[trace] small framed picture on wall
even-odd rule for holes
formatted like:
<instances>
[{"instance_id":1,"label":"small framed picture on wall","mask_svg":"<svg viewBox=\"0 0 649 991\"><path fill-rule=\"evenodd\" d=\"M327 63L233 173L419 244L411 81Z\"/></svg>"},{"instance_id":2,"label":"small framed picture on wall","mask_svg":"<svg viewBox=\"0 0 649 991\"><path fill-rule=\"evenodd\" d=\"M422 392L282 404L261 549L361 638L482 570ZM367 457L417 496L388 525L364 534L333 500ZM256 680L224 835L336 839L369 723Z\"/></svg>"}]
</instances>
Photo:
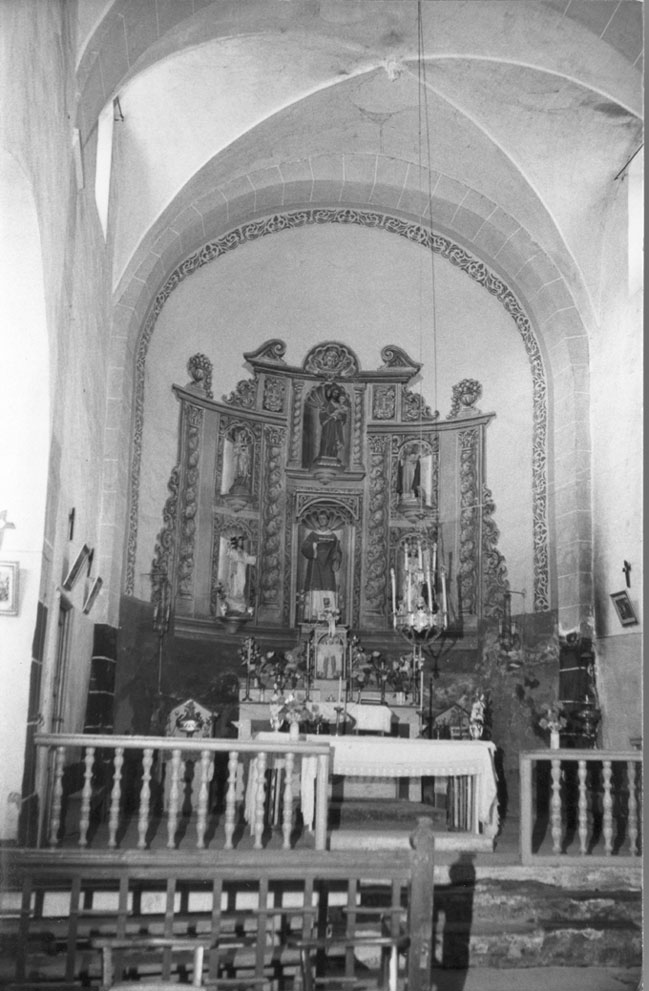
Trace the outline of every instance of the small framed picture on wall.
<instances>
[{"instance_id":1,"label":"small framed picture on wall","mask_svg":"<svg viewBox=\"0 0 649 991\"><path fill-rule=\"evenodd\" d=\"M619 592L611 594L611 598L620 622L622 626L629 626L639 623L628 593L624 590Z\"/></svg>"},{"instance_id":2,"label":"small framed picture on wall","mask_svg":"<svg viewBox=\"0 0 649 991\"><path fill-rule=\"evenodd\" d=\"M9 562L5 561L0 563L0 616L14 616L18 615L18 608L19 602L18 598L19 566L19 562Z\"/></svg>"}]
</instances>

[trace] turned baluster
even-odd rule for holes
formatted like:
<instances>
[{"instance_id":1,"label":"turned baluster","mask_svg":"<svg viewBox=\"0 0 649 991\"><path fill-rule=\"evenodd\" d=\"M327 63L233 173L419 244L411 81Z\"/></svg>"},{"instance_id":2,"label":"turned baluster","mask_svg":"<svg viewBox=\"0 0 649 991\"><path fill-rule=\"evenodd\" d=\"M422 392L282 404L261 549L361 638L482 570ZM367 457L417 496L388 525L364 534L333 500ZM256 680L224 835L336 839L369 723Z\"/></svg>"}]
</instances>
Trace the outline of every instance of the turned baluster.
<instances>
[{"instance_id":1,"label":"turned baluster","mask_svg":"<svg viewBox=\"0 0 649 991\"><path fill-rule=\"evenodd\" d=\"M182 761L180 749L173 749L170 761L167 768L170 778L170 784L168 794L168 817L167 830L168 834L167 849L175 849L175 837L177 828L180 797L180 782Z\"/></svg>"},{"instance_id":2,"label":"turned baluster","mask_svg":"<svg viewBox=\"0 0 649 991\"><path fill-rule=\"evenodd\" d=\"M643 776L641 772L637 778L638 790L638 831L641 838L643 835Z\"/></svg>"},{"instance_id":3,"label":"turned baluster","mask_svg":"<svg viewBox=\"0 0 649 991\"><path fill-rule=\"evenodd\" d=\"M636 768L635 761L627 761L628 788L628 829L629 851L632 856L638 855L638 805L636 795Z\"/></svg>"},{"instance_id":4,"label":"turned baluster","mask_svg":"<svg viewBox=\"0 0 649 991\"><path fill-rule=\"evenodd\" d=\"M553 853L557 854L561 853L562 845L562 815L561 792L561 760L554 757L551 761L551 771L552 791L550 808L551 833L553 844Z\"/></svg>"},{"instance_id":5,"label":"turned baluster","mask_svg":"<svg viewBox=\"0 0 649 991\"><path fill-rule=\"evenodd\" d=\"M613 834L613 817L612 815L613 803L611 783L612 771L612 762L609 760L604 760L602 766L603 790L603 824L602 829L604 840L604 852L606 856L610 856L612 852Z\"/></svg>"},{"instance_id":6,"label":"turned baluster","mask_svg":"<svg viewBox=\"0 0 649 991\"><path fill-rule=\"evenodd\" d=\"M238 754L236 750L229 753L228 768L228 774L226 798L225 817L224 832L225 830L225 849L233 849L233 837L236 820L236 799L238 772Z\"/></svg>"},{"instance_id":7,"label":"turned baluster","mask_svg":"<svg viewBox=\"0 0 649 991\"><path fill-rule=\"evenodd\" d=\"M146 849L146 836L149 818L150 800L151 793L150 789L151 771L153 762L154 752L153 748L145 748L143 752L142 765L142 782L140 792L139 819L138 820L138 838L137 849Z\"/></svg>"},{"instance_id":8,"label":"turned baluster","mask_svg":"<svg viewBox=\"0 0 649 991\"><path fill-rule=\"evenodd\" d=\"M587 818L587 790L586 786L587 776L587 764L586 760L578 760L578 833L580 845L580 854L583 855L587 853L587 841L588 837Z\"/></svg>"},{"instance_id":9,"label":"turned baluster","mask_svg":"<svg viewBox=\"0 0 649 991\"><path fill-rule=\"evenodd\" d=\"M87 837L90 821L90 816L92 792L92 780L95 752L95 747L86 747L84 757L84 781L82 789L81 799L79 833L79 847L87 847Z\"/></svg>"},{"instance_id":10,"label":"turned baluster","mask_svg":"<svg viewBox=\"0 0 649 991\"><path fill-rule=\"evenodd\" d=\"M254 812L254 838L253 849L262 849L262 839L264 828L266 791L266 772L267 756L265 752L260 752L255 760L257 773Z\"/></svg>"},{"instance_id":11,"label":"turned baluster","mask_svg":"<svg viewBox=\"0 0 649 991\"><path fill-rule=\"evenodd\" d=\"M290 848L290 841L292 829L293 811L293 775L295 756L292 752L286 755L285 768L285 781L283 797L284 806L283 811L283 848L287 849Z\"/></svg>"},{"instance_id":12,"label":"turned baluster","mask_svg":"<svg viewBox=\"0 0 649 991\"><path fill-rule=\"evenodd\" d=\"M205 834L207 823L207 818L209 794L209 786L212 776L213 766L209 750L202 750L200 758L200 781L197 806L197 848L201 849L205 847Z\"/></svg>"},{"instance_id":13,"label":"turned baluster","mask_svg":"<svg viewBox=\"0 0 649 991\"><path fill-rule=\"evenodd\" d=\"M49 845L53 847L58 845L59 839L59 832L61 824L61 814L63 791L63 786L62 782L65 758L65 746L58 746L55 751L55 759L54 776L50 822Z\"/></svg>"},{"instance_id":14,"label":"turned baluster","mask_svg":"<svg viewBox=\"0 0 649 991\"><path fill-rule=\"evenodd\" d=\"M108 848L115 848L117 844L116 838L119 821L119 816L121 797L121 787L122 771L124 760L124 747L116 747L113 763L113 782L111 793L109 815L109 823Z\"/></svg>"}]
</instances>

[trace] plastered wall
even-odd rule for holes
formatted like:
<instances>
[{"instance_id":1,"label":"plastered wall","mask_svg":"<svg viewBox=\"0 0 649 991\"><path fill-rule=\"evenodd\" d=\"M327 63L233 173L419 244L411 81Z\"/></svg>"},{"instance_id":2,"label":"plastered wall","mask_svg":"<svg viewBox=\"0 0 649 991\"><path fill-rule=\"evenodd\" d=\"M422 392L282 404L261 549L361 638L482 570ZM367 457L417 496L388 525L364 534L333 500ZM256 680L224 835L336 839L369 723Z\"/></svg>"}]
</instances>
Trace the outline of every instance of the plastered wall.
<instances>
[{"instance_id":1,"label":"plastered wall","mask_svg":"<svg viewBox=\"0 0 649 991\"><path fill-rule=\"evenodd\" d=\"M4 49L0 79L0 151L10 159L22 182L11 203L15 236L12 240L13 276L3 281L4 308L12 306L19 316L5 323L11 338L5 350L0 377L9 380L2 396L11 406L2 419L12 438L20 437L20 458L3 462L3 505L17 525L3 551L19 561L22 589L19 616L3 620L4 699L7 709L0 720L0 743L4 780L0 780L0 840L15 840L20 805L6 798L22 791L26 725L52 728L52 698L62 580L83 542L97 549L106 397L106 353L110 327L108 283L105 279L105 251L92 194L92 140L83 150L83 169L76 171L73 151L75 31L67 16L73 12L70 5L29 2L1 6L0 29ZM88 578L86 571L68 597L72 612L68 670L62 702L63 730L74 731L83 728L94 622L100 620L101 600L87 617L82 610ZM32 646L39 598L49 612L44 636L41 693L34 692L29 706ZM35 781L25 782L38 800L46 791L38 773ZM75 509L74 535L69 539L68 516ZM20 232L32 235L28 251Z\"/></svg>"},{"instance_id":2,"label":"plastered wall","mask_svg":"<svg viewBox=\"0 0 649 991\"><path fill-rule=\"evenodd\" d=\"M627 749L630 740L642 735L642 670L643 590L642 487L643 440L642 377L642 294L637 285L631 295L628 290L628 261L635 247L629 244L629 211L637 210L641 204L629 200L629 176L618 182L606 219L607 231L606 250L602 257L601 321L594 333L591 351L593 482L594 586L597 646L597 674L604 715L602 730L604 746ZM614 608L610 594L626 589L639 622L623 628ZM625 560L631 564L629 589L623 570Z\"/></svg>"}]
</instances>

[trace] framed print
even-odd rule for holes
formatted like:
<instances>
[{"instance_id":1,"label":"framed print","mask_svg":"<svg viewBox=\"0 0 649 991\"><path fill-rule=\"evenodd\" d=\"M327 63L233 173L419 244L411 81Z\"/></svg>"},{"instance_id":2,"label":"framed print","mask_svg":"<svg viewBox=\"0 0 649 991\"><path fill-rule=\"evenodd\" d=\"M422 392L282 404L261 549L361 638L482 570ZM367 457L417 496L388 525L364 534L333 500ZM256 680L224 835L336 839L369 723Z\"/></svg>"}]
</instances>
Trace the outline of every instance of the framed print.
<instances>
[{"instance_id":1,"label":"framed print","mask_svg":"<svg viewBox=\"0 0 649 991\"><path fill-rule=\"evenodd\" d=\"M18 598L19 566L19 562L0 562L0 615L10 616L14 616L18 615Z\"/></svg>"},{"instance_id":2,"label":"framed print","mask_svg":"<svg viewBox=\"0 0 649 991\"><path fill-rule=\"evenodd\" d=\"M87 593L87 595L83 605L83 614L89 614L103 584L103 580L98 576L92 583Z\"/></svg>"},{"instance_id":3,"label":"framed print","mask_svg":"<svg viewBox=\"0 0 649 991\"><path fill-rule=\"evenodd\" d=\"M344 644L339 637L332 640L327 637L318 642L315 647L315 677L319 679L331 680L344 677Z\"/></svg>"},{"instance_id":4,"label":"framed print","mask_svg":"<svg viewBox=\"0 0 649 991\"><path fill-rule=\"evenodd\" d=\"M622 626L627 626L637 624L638 620L627 592L624 590L610 595L620 622Z\"/></svg>"},{"instance_id":5,"label":"framed print","mask_svg":"<svg viewBox=\"0 0 649 991\"><path fill-rule=\"evenodd\" d=\"M63 589L69 591L73 588L81 573L82 569L90 554L90 548L84 544L72 564L62 584Z\"/></svg>"}]
</instances>

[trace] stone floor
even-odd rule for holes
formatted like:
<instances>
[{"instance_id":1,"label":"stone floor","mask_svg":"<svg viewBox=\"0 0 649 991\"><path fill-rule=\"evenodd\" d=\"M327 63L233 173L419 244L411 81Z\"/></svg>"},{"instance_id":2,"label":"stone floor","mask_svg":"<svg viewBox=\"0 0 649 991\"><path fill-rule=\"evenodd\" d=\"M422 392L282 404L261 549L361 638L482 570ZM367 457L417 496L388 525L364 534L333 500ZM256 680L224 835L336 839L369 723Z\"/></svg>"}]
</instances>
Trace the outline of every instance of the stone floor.
<instances>
[{"instance_id":1,"label":"stone floor","mask_svg":"<svg viewBox=\"0 0 649 991\"><path fill-rule=\"evenodd\" d=\"M641 968L554 967L546 966L536 968L514 969L470 968L465 971L435 970L431 991L638 991L641 978Z\"/></svg>"}]
</instances>

